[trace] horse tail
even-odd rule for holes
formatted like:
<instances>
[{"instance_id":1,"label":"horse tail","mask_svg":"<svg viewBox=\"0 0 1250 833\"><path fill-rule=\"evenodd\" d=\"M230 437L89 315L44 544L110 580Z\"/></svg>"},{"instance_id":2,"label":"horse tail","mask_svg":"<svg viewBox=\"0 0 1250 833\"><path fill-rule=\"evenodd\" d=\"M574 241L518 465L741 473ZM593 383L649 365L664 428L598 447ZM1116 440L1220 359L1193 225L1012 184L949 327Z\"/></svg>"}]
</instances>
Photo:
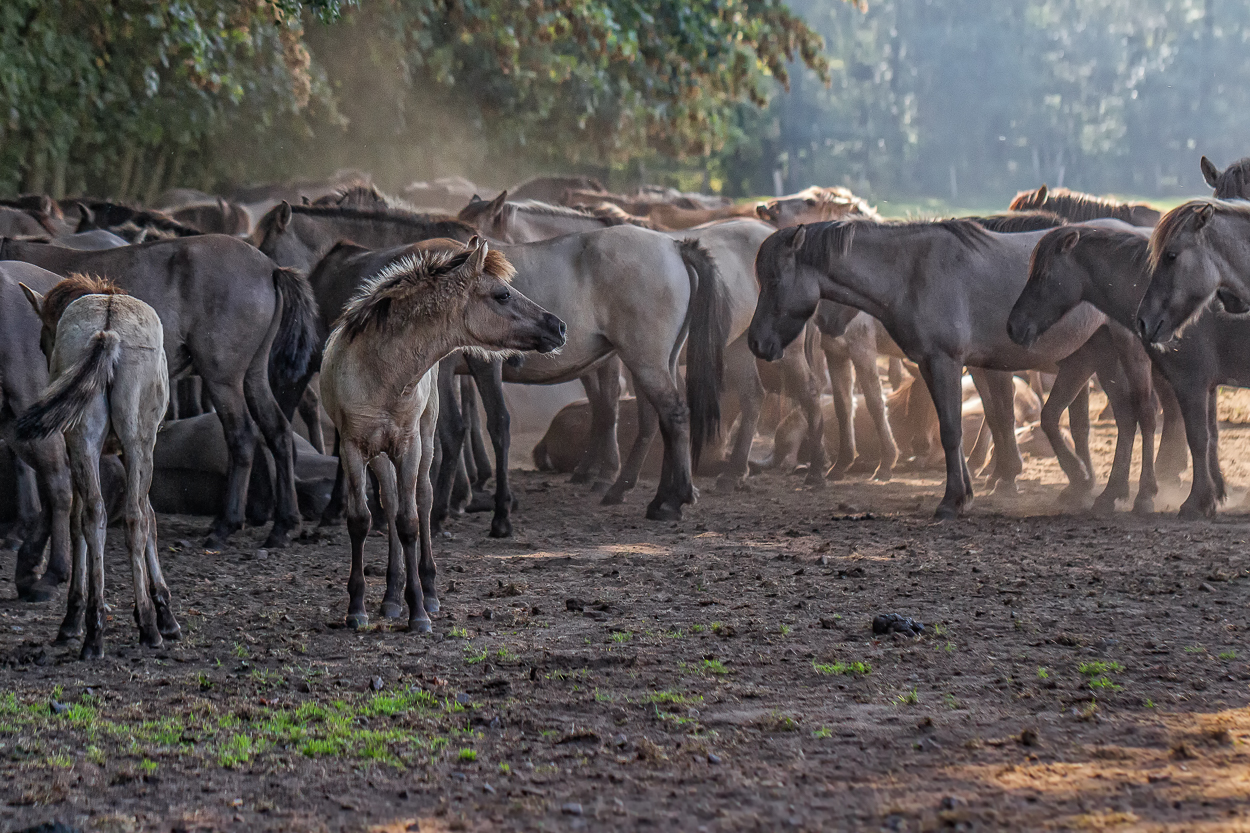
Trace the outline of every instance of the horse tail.
<instances>
[{"instance_id":1,"label":"horse tail","mask_svg":"<svg viewBox=\"0 0 1250 833\"><path fill-rule=\"evenodd\" d=\"M275 290L281 302L281 321L270 352L270 377L273 384L292 384L305 376L317 345L318 310L310 283L304 273L280 266L272 272Z\"/></svg>"},{"instance_id":2,"label":"horse tail","mask_svg":"<svg viewBox=\"0 0 1250 833\"><path fill-rule=\"evenodd\" d=\"M692 281L692 294L688 316L689 324L686 382L686 396L690 412L692 465L697 467L704 443L720 435L720 401L724 367L724 352L731 322L729 299L718 270L708 250L695 239L679 241L679 250Z\"/></svg>"},{"instance_id":3,"label":"horse tail","mask_svg":"<svg viewBox=\"0 0 1250 833\"><path fill-rule=\"evenodd\" d=\"M18 440L27 441L45 438L52 434L73 428L78 424L89 404L111 383L121 351L121 337L113 330L101 330L91 337L88 350L84 356L51 384L45 392L18 420L16 429Z\"/></svg>"}]
</instances>

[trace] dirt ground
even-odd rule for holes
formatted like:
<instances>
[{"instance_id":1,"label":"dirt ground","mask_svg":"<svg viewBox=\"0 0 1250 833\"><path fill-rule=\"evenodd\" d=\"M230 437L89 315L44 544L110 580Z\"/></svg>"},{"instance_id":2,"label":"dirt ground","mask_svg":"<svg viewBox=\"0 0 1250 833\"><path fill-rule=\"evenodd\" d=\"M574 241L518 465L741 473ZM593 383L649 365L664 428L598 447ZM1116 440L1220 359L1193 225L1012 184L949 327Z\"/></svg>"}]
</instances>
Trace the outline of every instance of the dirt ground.
<instances>
[{"instance_id":1,"label":"dirt ground","mask_svg":"<svg viewBox=\"0 0 1250 833\"><path fill-rule=\"evenodd\" d=\"M108 657L92 665L77 661L77 646L51 646L63 602L34 606L13 601L11 552L0 559L0 829L8 832L52 820L98 831L314 830L436 831L449 830L1250 830L1250 523L1237 504L1249 479L1250 428L1232 426L1220 438L1235 498L1214 522L1183 523L1168 513L1143 518L1053 514L1061 477L1052 460L1029 460L1019 496L979 496L968 519L935 524L940 472L903 473L885 485L860 477L812 490L791 474L760 474L749 492L720 493L701 478L702 498L681 523L652 524L641 517L655 483L643 483L624 506L608 508L566 478L519 470L515 538L490 540L486 515L464 516L436 544L444 606L430 638L381 627L345 631L347 538L340 526L279 552L258 551L260 531L246 530L222 553L199 549L206 518L162 517L160 546L186 639L154 651L137 648L118 533L110 533ZM915 617L926 625L922 637L873 636L870 622L881 612ZM370 538L370 611L380 604L385 540ZM1099 424L1094 435L1105 478L1113 429Z\"/></svg>"}]
</instances>

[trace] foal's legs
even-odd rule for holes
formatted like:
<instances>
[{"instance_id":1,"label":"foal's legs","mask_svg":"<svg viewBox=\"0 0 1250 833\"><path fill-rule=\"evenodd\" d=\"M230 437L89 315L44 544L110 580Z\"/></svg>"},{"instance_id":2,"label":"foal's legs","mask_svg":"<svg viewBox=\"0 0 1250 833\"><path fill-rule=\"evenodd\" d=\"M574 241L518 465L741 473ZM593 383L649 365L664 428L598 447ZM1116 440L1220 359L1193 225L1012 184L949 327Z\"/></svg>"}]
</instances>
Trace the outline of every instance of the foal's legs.
<instances>
[{"instance_id":1,"label":"foal's legs","mask_svg":"<svg viewBox=\"0 0 1250 833\"><path fill-rule=\"evenodd\" d=\"M824 424L820 396L822 386L816 378L808 361L803 342L796 341L784 353L780 363L786 392L799 406L804 414L807 430L799 451L799 461L808 463L807 485L823 486L827 461L823 442Z\"/></svg>"},{"instance_id":2,"label":"foal's legs","mask_svg":"<svg viewBox=\"0 0 1250 833\"><path fill-rule=\"evenodd\" d=\"M1223 502L1226 497L1226 489L1218 454L1218 387L1213 386L1210 392L1207 412L1208 416L1208 464L1215 490L1215 497L1218 502Z\"/></svg>"},{"instance_id":3,"label":"foal's legs","mask_svg":"<svg viewBox=\"0 0 1250 833\"><path fill-rule=\"evenodd\" d=\"M590 408L591 418L587 447L571 478L572 483L592 482L592 491L603 491L616 476L620 466L620 461L617 434L621 388L620 378L621 366L620 359L613 355L602 362L591 372L581 377Z\"/></svg>"},{"instance_id":4,"label":"foal's legs","mask_svg":"<svg viewBox=\"0 0 1250 833\"><path fill-rule=\"evenodd\" d=\"M306 426L310 444L318 453L323 454L325 450L324 437L321 419L321 406L317 383L310 383L306 388L298 403L298 412Z\"/></svg>"},{"instance_id":5,"label":"foal's legs","mask_svg":"<svg viewBox=\"0 0 1250 833\"><path fill-rule=\"evenodd\" d=\"M97 659L103 657L104 597L103 557L106 533L107 515L100 487L98 463L108 428L107 407L102 396L87 405L80 425L65 435L76 497L82 501L82 525L86 549L87 598L86 609L86 631L81 653L81 659Z\"/></svg>"},{"instance_id":6,"label":"foal's legs","mask_svg":"<svg viewBox=\"0 0 1250 833\"><path fill-rule=\"evenodd\" d=\"M863 392L865 405L878 433L881 456L873 477L874 481L889 481L892 476L892 470L898 459L898 450L886 414L885 401L877 365L877 352L875 340L852 340L850 344L850 359L855 369L856 379Z\"/></svg>"},{"instance_id":7,"label":"foal's legs","mask_svg":"<svg viewBox=\"0 0 1250 833\"><path fill-rule=\"evenodd\" d=\"M1138 493L1134 502L1134 512L1140 514L1152 513L1154 509L1154 498L1158 492L1155 465L1155 448L1156 412L1151 362L1133 333L1113 334L1119 350L1120 362L1127 378L1134 414L1142 434L1142 459Z\"/></svg>"},{"instance_id":8,"label":"foal's legs","mask_svg":"<svg viewBox=\"0 0 1250 833\"><path fill-rule=\"evenodd\" d=\"M744 338L738 338L725 349L725 388L736 393L740 409L739 426L726 467L718 479L718 489L723 491L745 488L749 469L749 455L757 429L765 391L760 376L756 358L749 351Z\"/></svg>"},{"instance_id":9,"label":"foal's legs","mask_svg":"<svg viewBox=\"0 0 1250 833\"><path fill-rule=\"evenodd\" d=\"M973 496L971 480L963 454L962 441L962 395L961 388L962 362L943 354L926 356L919 366L938 413L941 437L946 463L946 488L944 496L935 513L939 519L953 519L971 505Z\"/></svg>"},{"instance_id":10,"label":"foal's legs","mask_svg":"<svg viewBox=\"0 0 1250 833\"><path fill-rule=\"evenodd\" d=\"M1018 491L1015 480L1023 470L1023 462L1015 441L1014 389L1013 374L1009 372L972 368L971 373L981 395L986 422L989 426L994 443L994 467L989 481L996 492L1000 488L1013 492Z\"/></svg>"},{"instance_id":11,"label":"foal's legs","mask_svg":"<svg viewBox=\"0 0 1250 833\"><path fill-rule=\"evenodd\" d=\"M163 638L169 641L178 641L181 637L181 630L172 610L172 600L170 592L165 582L159 560L156 529L156 517L150 502L145 496L145 504L149 531L145 550L150 591L156 608L158 630Z\"/></svg>"},{"instance_id":12,"label":"foal's legs","mask_svg":"<svg viewBox=\"0 0 1250 833\"><path fill-rule=\"evenodd\" d=\"M18 469L30 472L34 488L25 500L32 504L37 493L39 507L34 516L34 527L19 548L16 561L15 580L20 598L37 603L52 598L56 587L70 576L70 515L72 499L72 483L66 457L64 440L59 434L22 445L22 455L33 467L33 471L23 463ZM41 562L45 544L51 540L47 564L42 576L35 580L34 574ZM30 511L34 506L27 506L22 511Z\"/></svg>"},{"instance_id":13,"label":"foal's legs","mask_svg":"<svg viewBox=\"0 0 1250 833\"><path fill-rule=\"evenodd\" d=\"M460 355L455 354L439 362L436 379L441 405L437 428L440 456L431 519L433 529L438 530L450 513L454 481L460 464L465 436L466 426L458 402L455 372Z\"/></svg>"},{"instance_id":14,"label":"foal's legs","mask_svg":"<svg viewBox=\"0 0 1250 833\"><path fill-rule=\"evenodd\" d=\"M349 606L346 623L349 627L358 628L367 626L368 620L364 602L366 586L363 567L363 548L371 526L372 518L368 507L366 462L354 439L342 438L340 445L341 453L340 462L344 472L347 522L351 546L351 562L348 582Z\"/></svg>"},{"instance_id":15,"label":"foal's legs","mask_svg":"<svg viewBox=\"0 0 1250 833\"><path fill-rule=\"evenodd\" d=\"M1191 492L1180 508L1179 517L1190 519L1214 516L1218 500L1218 492L1211 467L1211 424L1209 413L1212 398L1207 386L1190 385L1174 388L1183 417L1193 465L1193 480Z\"/></svg>"},{"instance_id":16,"label":"foal's legs","mask_svg":"<svg viewBox=\"0 0 1250 833\"><path fill-rule=\"evenodd\" d=\"M625 492L634 488L652 442L659 426L659 420L655 409L639 388L636 392L636 403L638 428L635 440L615 482L605 493L601 501L602 505L617 505L623 502Z\"/></svg>"},{"instance_id":17,"label":"foal's legs","mask_svg":"<svg viewBox=\"0 0 1250 833\"><path fill-rule=\"evenodd\" d=\"M68 590L66 613L55 641L56 644L62 644L83 635L83 624L85 613L87 586L87 546L83 526L83 501L75 495L70 512L72 570Z\"/></svg>"},{"instance_id":18,"label":"foal's legs","mask_svg":"<svg viewBox=\"0 0 1250 833\"><path fill-rule=\"evenodd\" d=\"M420 423L421 455L419 459L416 486L416 503L418 527L420 542L420 558L418 570L424 606L427 613L436 613L441 609L436 587L436 567L432 550L432 536L429 523L430 509L433 495L430 477L434 445L434 435L440 404L437 398L432 398L428 403ZM413 623L410 615L410 629ZM410 614L412 609L410 600Z\"/></svg>"},{"instance_id":19,"label":"foal's legs","mask_svg":"<svg viewBox=\"0 0 1250 833\"><path fill-rule=\"evenodd\" d=\"M854 463L857 453L854 425L854 367L845 344L845 337L835 339L823 338L824 351L832 389L833 403L839 429L839 447L837 457L827 473L828 478L835 480L842 479Z\"/></svg>"},{"instance_id":20,"label":"foal's legs","mask_svg":"<svg viewBox=\"0 0 1250 833\"><path fill-rule=\"evenodd\" d=\"M1070 483L1059 495L1060 503L1083 503L1093 487L1092 474L1079 457L1069 446L1062 434L1059 423L1063 411L1073 404L1081 390L1088 388L1088 380L1093 369L1080 360L1072 361L1070 357L1061 363L1050 392L1043 405L1040 420L1042 430L1047 438L1061 468Z\"/></svg>"},{"instance_id":21,"label":"foal's legs","mask_svg":"<svg viewBox=\"0 0 1250 833\"><path fill-rule=\"evenodd\" d=\"M293 434L290 424L274 396L268 380L267 368L268 356L264 355L254 360L245 377L244 388L247 403L274 458L275 472L275 491L274 522L265 543L265 547L282 547L289 543L291 533L298 533L302 522L295 487Z\"/></svg>"},{"instance_id":22,"label":"foal's legs","mask_svg":"<svg viewBox=\"0 0 1250 833\"><path fill-rule=\"evenodd\" d=\"M472 457L472 469L468 472L474 491L484 491L493 473L491 462L484 443L481 413L478 407L478 391L475 379L468 377L460 377L461 398L463 415L468 425L466 440L466 468L468 468L468 457Z\"/></svg>"},{"instance_id":23,"label":"foal's legs","mask_svg":"<svg viewBox=\"0 0 1250 833\"><path fill-rule=\"evenodd\" d=\"M380 613L386 618L399 618L402 614L402 590L404 554L397 527L397 514L403 499L398 492L395 467L387 456L378 455L368 464L377 478L380 503L386 520L388 539L388 558L386 590Z\"/></svg>"},{"instance_id":24,"label":"foal's legs","mask_svg":"<svg viewBox=\"0 0 1250 833\"><path fill-rule=\"evenodd\" d=\"M242 528L246 495L257 438L257 430L248 414L243 387L241 381L221 382L205 380L205 384L222 424L228 453L227 486L222 513L214 520L205 545L210 549L220 549L232 533Z\"/></svg>"},{"instance_id":25,"label":"foal's legs","mask_svg":"<svg viewBox=\"0 0 1250 833\"><path fill-rule=\"evenodd\" d=\"M1156 472L1159 480L1171 483L1177 483L1188 462L1184 424L1179 404L1172 385L1152 362L1152 379L1163 413L1163 424L1156 464Z\"/></svg>"}]
</instances>

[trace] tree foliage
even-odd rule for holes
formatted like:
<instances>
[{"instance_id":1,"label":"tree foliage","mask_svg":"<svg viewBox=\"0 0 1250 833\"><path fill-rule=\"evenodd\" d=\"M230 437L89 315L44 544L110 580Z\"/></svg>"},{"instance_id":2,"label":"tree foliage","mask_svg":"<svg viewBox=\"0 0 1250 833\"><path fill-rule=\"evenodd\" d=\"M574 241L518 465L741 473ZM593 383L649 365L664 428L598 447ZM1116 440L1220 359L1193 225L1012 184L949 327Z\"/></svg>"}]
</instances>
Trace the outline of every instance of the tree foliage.
<instances>
[{"instance_id":1,"label":"tree foliage","mask_svg":"<svg viewBox=\"0 0 1250 833\"><path fill-rule=\"evenodd\" d=\"M41 190L150 197L168 182L210 185L219 180L318 174L347 163L409 177L442 173L435 164L470 154L479 162L506 157L547 164L610 163L647 151L682 156L718 151L732 135L732 106L739 101L761 105L792 73L792 60L826 73L821 39L780 0L399 0L355 3L350 0L161 0L9 0L0 7L0 97L8 114L0 138L0 191Z\"/></svg>"}]
</instances>

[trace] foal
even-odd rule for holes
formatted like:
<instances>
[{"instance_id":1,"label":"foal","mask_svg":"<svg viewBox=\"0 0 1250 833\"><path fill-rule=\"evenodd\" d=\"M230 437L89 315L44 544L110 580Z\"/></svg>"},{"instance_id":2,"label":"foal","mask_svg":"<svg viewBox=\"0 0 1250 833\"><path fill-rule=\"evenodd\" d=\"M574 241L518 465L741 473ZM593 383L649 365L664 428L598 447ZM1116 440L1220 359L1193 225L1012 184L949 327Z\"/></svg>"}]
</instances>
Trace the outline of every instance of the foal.
<instances>
[{"instance_id":1,"label":"foal","mask_svg":"<svg viewBox=\"0 0 1250 833\"><path fill-rule=\"evenodd\" d=\"M467 245L447 239L435 239L407 247L401 256L389 258L346 306L325 347L320 384L323 404L339 432L341 461L346 478L348 528L352 547L347 625L358 628L368 624L364 601L363 545L372 522L366 499L366 464L378 477L384 511L392 518L392 549L384 616L399 616L395 543L401 546L406 572L405 598L408 606L410 631L430 632L429 613L439 610L429 524L433 495L430 477L438 403L434 365L456 348L503 352L534 350L547 354L565 344L565 324L509 286L513 268L506 258L475 236Z\"/></svg>"},{"instance_id":2,"label":"foal","mask_svg":"<svg viewBox=\"0 0 1250 833\"><path fill-rule=\"evenodd\" d=\"M57 637L62 642L81 634L85 599L86 631L81 653L82 659L102 658L104 616L103 565L107 515L100 488L99 461L110 439L120 444L126 471L125 519L141 645L155 647L181 636L157 557L155 516L148 497L153 470L153 450L168 398L168 375L163 346L163 327L154 310L108 281L76 274L56 284L45 297L23 285L23 290L44 324L40 340L50 363L50 385L41 398L17 421L18 439L30 440L64 431L73 483L74 505L72 517L73 566L66 616Z\"/></svg>"}]
</instances>

